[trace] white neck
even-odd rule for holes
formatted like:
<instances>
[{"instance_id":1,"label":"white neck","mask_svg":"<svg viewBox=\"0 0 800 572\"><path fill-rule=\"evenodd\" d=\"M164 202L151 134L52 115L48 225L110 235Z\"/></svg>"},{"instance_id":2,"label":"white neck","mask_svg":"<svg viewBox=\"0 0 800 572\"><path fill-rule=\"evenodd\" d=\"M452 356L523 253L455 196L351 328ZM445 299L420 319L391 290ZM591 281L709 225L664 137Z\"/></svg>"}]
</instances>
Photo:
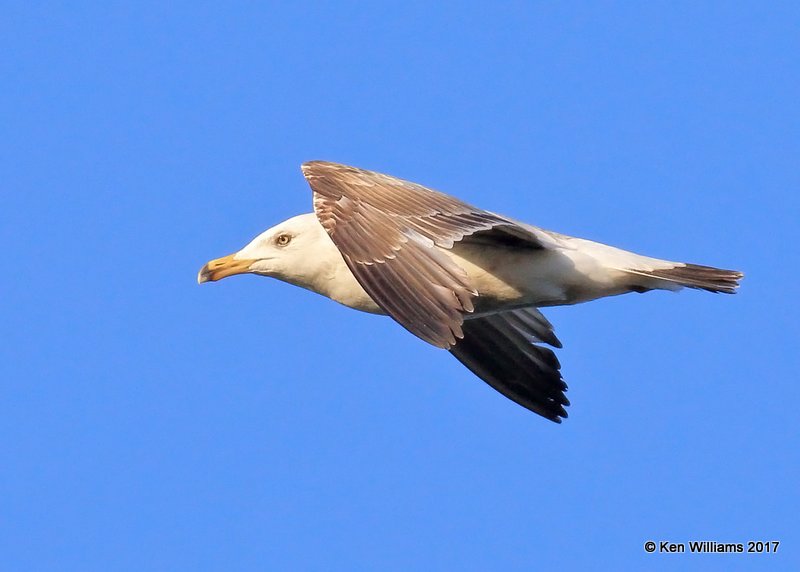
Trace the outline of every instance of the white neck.
<instances>
[{"instance_id":1,"label":"white neck","mask_svg":"<svg viewBox=\"0 0 800 572\"><path fill-rule=\"evenodd\" d=\"M371 313L383 314L384 313L373 301L357 281L347 266L341 254L325 230L318 223L312 227L317 234L313 237L315 257L312 271L289 275L276 275L275 277L320 294L351 308Z\"/></svg>"}]
</instances>

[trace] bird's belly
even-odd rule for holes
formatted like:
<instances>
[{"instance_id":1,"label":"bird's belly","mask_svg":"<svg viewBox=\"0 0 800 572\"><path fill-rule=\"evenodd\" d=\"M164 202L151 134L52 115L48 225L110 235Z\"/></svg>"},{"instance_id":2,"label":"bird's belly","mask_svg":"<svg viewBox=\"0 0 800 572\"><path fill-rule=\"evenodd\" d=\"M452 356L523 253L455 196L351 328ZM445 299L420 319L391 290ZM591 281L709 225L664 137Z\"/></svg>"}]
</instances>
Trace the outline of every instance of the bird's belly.
<instances>
[{"instance_id":1,"label":"bird's belly","mask_svg":"<svg viewBox=\"0 0 800 572\"><path fill-rule=\"evenodd\" d=\"M455 262L464 269L479 294L476 304L476 311L495 311L508 307L536 304L544 300L554 300L563 298L563 288L554 277L558 274L558 269L554 267L556 261L540 250L525 250L511 251L501 248L494 248L483 245L457 244L449 253Z\"/></svg>"},{"instance_id":2,"label":"bird's belly","mask_svg":"<svg viewBox=\"0 0 800 572\"><path fill-rule=\"evenodd\" d=\"M500 310L523 306L547 306L577 303L608 295L610 284L606 282L606 273L600 268L595 269L593 260L579 260L561 251L545 249L526 249L512 250L502 247L490 247L459 243L448 253L466 272L480 294L476 302L476 310L480 312Z\"/></svg>"}]
</instances>

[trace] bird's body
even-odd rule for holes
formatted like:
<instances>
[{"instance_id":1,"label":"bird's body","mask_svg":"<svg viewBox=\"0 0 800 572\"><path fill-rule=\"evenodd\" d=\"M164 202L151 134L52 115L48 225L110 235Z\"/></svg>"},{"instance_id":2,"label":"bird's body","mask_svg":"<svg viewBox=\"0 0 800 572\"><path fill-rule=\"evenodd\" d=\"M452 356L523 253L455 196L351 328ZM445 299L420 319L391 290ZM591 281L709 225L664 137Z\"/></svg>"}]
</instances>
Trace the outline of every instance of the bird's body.
<instances>
[{"instance_id":1,"label":"bird's body","mask_svg":"<svg viewBox=\"0 0 800 572\"><path fill-rule=\"evenodd\" d=\"M315 212L293 217L259 235L239 252L205 265L198 278L202 282L244 272L271 276L318 293L354 309L377 314L388 314L421 339L448 350L481 378L509 398L555 422L566 416L565 387L554 354L538 342L561 347L549 323L536 308L585 302L602 297L656 289L677 290L685 286L732 294L742 273L646 257L603 244L552 232L473 207L450 196L393 177L333 163L311 162L302 168L314 192Z\"/></svg>"},{"instance_id":2,"label":"bird's body","mask_svg":"<svg viewBox=\"0 0 800 572\"><path fill-rule=\"evenodd\" d=\"M558 238L559 246L548 249L524 249L509 252L505 247L465 243L454 246L451 252L454 262L464 268L480 294L476 302L476 312L490 312L518 307L530 306L541 307L574 304L626 292L630 285L629 277L615 268L606 264L603 259L578 248L569 241L581 239Z\"/></svg>"},{"instance_id":3,"label":"bird's body","mask_svg":"<svg viewBox=\"0 0 800 572\"><path fill-rule=\"evenodd\" d=\"M527 306L543 307L574 304L624 293L643 286L644 280L621 270L625 266L651 269L655 267L672 268L676 263L646 257L591 241L551 233L563 246L551 249L513 249L503 246L469 242L456 242L452 248L433 247L462 269L477 292L475 311L464 318ZM356 310L377 314L386 313L367 293L347 266L339 251L312 212L294 217L275 227L314 239L314 263L319 272L289 273L282 280L315 292ZM253 255L245 248L236 256L246 259ZM676 289L673 283L665 282L662 287L666 289Z\"/></svg>"}]
</instances>

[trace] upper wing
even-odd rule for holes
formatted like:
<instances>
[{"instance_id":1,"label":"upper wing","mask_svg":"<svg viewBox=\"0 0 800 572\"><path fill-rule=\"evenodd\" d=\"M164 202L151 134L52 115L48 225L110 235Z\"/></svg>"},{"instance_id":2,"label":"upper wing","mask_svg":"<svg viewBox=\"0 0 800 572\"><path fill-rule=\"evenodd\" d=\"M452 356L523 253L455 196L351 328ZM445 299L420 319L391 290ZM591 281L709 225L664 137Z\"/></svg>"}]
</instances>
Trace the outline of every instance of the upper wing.
<instances>
[{"instance_id":1,"label":"upper wing","mask_svg":"<svg viewBox=\"0 0 800 572\"><path fill-rule=\"evenodd\" d=\"M532 248L545 248L554 239L548 234L533 227L522 226L504 217L476 208L453 197L426 188L420 185L378 173L334 163L315 161L303 164L302 171L312 189L315 214L339 250L352 273L364 289L384 311L415 335L436 346L447 349L463 336L463 314L473 311L472 299L478 295L463 269L435 247L451 248L455 242L479 233L483 240L510 241Z\"/></svg>"},{"instance_id":2,"label":"upper wing","mask_svg":"<svg viewBox=\"0 0 800 572\"><path fill-rule=\"evenodd\" d=\"M558 347L562 347L549 321L535 308L525 308L466 320L463 325L464 337L450 350L453 355L486 383L513 401L546 418L558 423L568 415L564 407L570 404L564 393L568 387L560 375L560 364L553 351L533 342L543 342Z\"/></svg>"}]
</instances>

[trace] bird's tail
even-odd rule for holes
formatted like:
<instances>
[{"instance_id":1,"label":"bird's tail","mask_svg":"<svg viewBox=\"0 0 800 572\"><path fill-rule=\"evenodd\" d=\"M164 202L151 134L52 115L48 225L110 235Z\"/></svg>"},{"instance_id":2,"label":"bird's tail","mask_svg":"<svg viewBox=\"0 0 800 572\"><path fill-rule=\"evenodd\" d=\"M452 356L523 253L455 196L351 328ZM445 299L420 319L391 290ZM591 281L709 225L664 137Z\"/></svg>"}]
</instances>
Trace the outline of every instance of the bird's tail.
<instances>
[{"instance_id":1,"label":"bird's tail","mask_svg":"<svg viewBox=\"0 0 800 572\"><path fill-rule=\"evenodd\" d=\"M664 289L673 290L685 287L700 289L716 293L734 294L739 285L739 280L744 277L742 272L686 263L674 263L672 267L647 269L625 269L626 273L636 277L635 285L644 290L655 289Z\"/></svg>"}]
</instances>

